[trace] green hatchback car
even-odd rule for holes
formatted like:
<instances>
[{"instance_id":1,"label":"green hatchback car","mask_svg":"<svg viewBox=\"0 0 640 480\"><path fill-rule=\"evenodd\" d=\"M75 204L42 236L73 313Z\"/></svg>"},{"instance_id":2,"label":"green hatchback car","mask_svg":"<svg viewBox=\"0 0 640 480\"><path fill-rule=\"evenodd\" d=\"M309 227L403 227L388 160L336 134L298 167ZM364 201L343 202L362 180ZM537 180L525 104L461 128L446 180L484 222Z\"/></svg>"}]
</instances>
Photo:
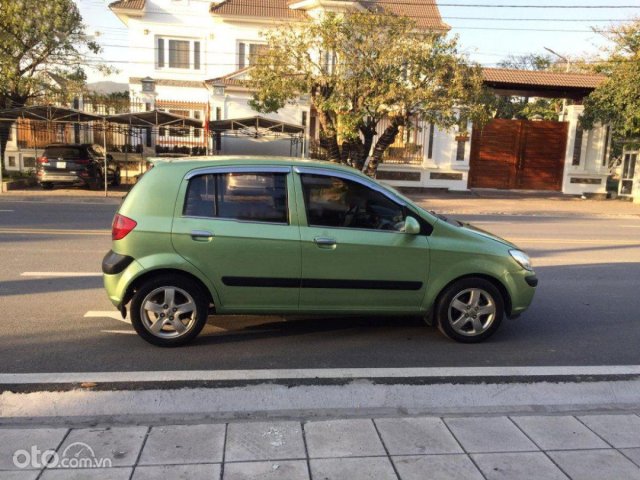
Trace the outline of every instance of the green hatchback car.
<instances>
[{"instance_id":1,"label":"green hatchback car","mask_svg":"<svg viewBox=\"0 0 640 480\"><path fill-rule=\"evenodd\" d=\"M125 317L127 304L133 326L142 338L155 345L166 347L184 345L199 334L211 313L224 314L420 315L453 340L470 343L486 339L497 330L504 316L516 317L530 305L538 282L527 255L511 243L476 228L424 210L404 196L351 168L327 162L268 157L209 157L198 159L159 159L126 197L113 221L111 250L103 260L104 282L109 298Z\"/></svg>"}]
</instances>

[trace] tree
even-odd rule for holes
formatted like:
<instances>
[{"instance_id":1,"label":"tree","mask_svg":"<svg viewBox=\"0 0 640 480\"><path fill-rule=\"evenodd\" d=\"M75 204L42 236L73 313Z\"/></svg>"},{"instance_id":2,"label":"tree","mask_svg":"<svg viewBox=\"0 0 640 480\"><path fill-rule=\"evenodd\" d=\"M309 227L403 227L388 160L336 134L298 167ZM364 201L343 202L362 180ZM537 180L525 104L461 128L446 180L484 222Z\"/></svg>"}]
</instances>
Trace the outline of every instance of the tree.
<instances>
[{"instance_id":1,"label":"tree","mask_svg":"<svg viewBox=\"0 0 640 480\"><path fill-rule=\"evenodd\" d=\"M608 58L604 61L593 64L593 69L597 72L605 74L608 78L587 97L584 103L585 109L581 119L582 126L586 129L592 128L594 124L600 122L611 126L613 134L618 137L640 139L640 20L635 20L629 23L612 28L606 32L600 32L612 42L611 47L607 50Z\"/></svg>"},{"instance_id":2,"label":"tree","mask_svg":"<svg viewBox=\"0 0 640 480\"><path fill-rule=\"evenodd\" d=\"M67 85L84 83L85 77L83 67L87 65L87 53L99 53L100 47L87 37L81 15L73 0L0 0L0 109L20 107L32 101L45 98L52 93L67 94L68 90L61 87L60 82L52 81L53 76L68 80ZM9 122L0 122L0 156L4 159L4 152L11 126Z\"/></svg>"},{"instance_id":3,"label":"tree","mask_svg":"<svg viewBox=\"0 0 640 480\"><path fill-rule=\"evenodd\" d=\"M418 121L427 121L445 129L459 124L461 118L481 121L488 117L480 68L471 64L459 53L456 38L448 39L444 34L419 31L411 19L391 15L383 11L339 14L328 13L319 19L274 30L265 35L269 46L255 58L249 85L256 90L250 105L259 112L274 112L303 95L307 95L318 114L322 144L329 159L363 169L377 135L377 139L366 172L374 175L385 151L394 141L402 127L415 126ZM390 120L383 133L376 130L384 117Z\"/></svg>"}]
</instances>

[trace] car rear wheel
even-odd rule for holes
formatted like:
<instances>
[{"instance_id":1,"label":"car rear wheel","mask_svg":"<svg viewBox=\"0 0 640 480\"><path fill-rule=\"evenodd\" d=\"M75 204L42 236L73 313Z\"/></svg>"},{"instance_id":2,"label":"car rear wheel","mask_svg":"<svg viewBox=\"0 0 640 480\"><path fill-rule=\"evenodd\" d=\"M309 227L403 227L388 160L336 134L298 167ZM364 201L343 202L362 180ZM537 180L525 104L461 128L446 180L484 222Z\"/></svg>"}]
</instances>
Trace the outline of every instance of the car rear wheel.
<instances>
[{"instance_id":1,"label":"car rear wheel","mask_svg":"<svg viewBox=\"0 0 640 480\"><path fill-rule=\"evenodd\" d=\"M447 287L440 297L436 310L436 317L439 329L448 337L461 343L475 343L480 342L493 335L500 325L504 314L504 300L499 290L487 279L471 277L459 280Z\"/></svg>"},{"instance_id":2,"label":"car rear wheel","mask_svg":"<svg viewBox=\"0 0 640 480\"><path fill-rule=\"evenodd\" d=\"M50 182L44 182L40 183L41 188L45 190L49 190L53 189L53 184Z\"/></svg>"},{"instance_id":3,"label":"car rear wheel","mask_svg":"<svg viewBox=\"0 0 640 480\"><path fill-rule=\"evenodd\" d=\"M163 275L152 279L144 283L135 294L132 300L130 310L132 323L136 331L143 339L152 344L163 347L172 347L184 345L194 339L200 332L206 323L208 314L208 297L199 285L192 280L184 277Z\"/></svg>"}]
</instances>

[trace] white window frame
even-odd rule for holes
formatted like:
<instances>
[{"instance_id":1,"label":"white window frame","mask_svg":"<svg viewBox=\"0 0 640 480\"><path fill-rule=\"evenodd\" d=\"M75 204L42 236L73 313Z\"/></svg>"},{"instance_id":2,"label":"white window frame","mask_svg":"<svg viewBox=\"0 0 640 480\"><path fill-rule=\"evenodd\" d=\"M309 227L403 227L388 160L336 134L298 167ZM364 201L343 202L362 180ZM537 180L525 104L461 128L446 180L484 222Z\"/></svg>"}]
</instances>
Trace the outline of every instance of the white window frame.
<instances>
[{"instance_id":1,"label":"white window frame","mask_svg":"<svg viewBox=\"0 0 640 480\"><path fill-rule=\"evenodd\" d=\"M237 68L240 69L245 68L251 65L250 60L250 51L251 45L268 46L268 43L258 40L238 40L236 45L236 49L237 55L236 54L237 64ZM241 45L244 45L244 60L245 61L241 62L242 54L241 49Z\"/></svg>"},{"instance_id":2,"label":"white window frame","mask_svg":"<svg viewBox=\"0 0 640 480\"><path fill-rule=\"evenodd\" d=\"M155 62L155 70L176 72L195 71L197 72L204 71L203 64L203 49L204 43L202 39L190 37L183 37L164 35L157 35L154 39L155 44L154 48ZM189 64L188 68L169 67L169 41L189 41ZM195 69L195 43L199 43L199 68ZM163 66L160 66L160 55L159 40L163 40L164 44L163 51Z\"/></svg>"}]
</instances>

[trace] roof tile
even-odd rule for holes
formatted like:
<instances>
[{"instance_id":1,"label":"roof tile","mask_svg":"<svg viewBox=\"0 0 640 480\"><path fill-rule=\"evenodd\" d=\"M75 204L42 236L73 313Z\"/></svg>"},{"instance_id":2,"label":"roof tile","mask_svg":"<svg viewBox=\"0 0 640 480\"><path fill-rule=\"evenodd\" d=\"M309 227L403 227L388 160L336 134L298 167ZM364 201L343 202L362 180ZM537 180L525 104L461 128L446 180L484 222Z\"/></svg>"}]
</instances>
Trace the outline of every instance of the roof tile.
<instances>
[{"instance_id":1,"label":"roof tile","mask_svg":"<svg viewBox=\"0 0 640 480\"><path fill-rule=\"evenodd\" d=\"M534 71L496 68L484 68L483 73L484 81L488 83L504 83L518 85L530 85L544 87L563 87L592 89L598 87L607 77L595 74L570 73L543 71Z\"/></svg>"},{"instance_id":2,"label":"roof tile","mask_svg":"<svg viewBox=\"0 0 640 480\"><path fill-rule=\"evenodd\" d=\"M119 0L113 2L109 4L109 8L112 9L116 8L117 9L141 10L145 7L146 0Z\"/></svg>"}]
</instances>

